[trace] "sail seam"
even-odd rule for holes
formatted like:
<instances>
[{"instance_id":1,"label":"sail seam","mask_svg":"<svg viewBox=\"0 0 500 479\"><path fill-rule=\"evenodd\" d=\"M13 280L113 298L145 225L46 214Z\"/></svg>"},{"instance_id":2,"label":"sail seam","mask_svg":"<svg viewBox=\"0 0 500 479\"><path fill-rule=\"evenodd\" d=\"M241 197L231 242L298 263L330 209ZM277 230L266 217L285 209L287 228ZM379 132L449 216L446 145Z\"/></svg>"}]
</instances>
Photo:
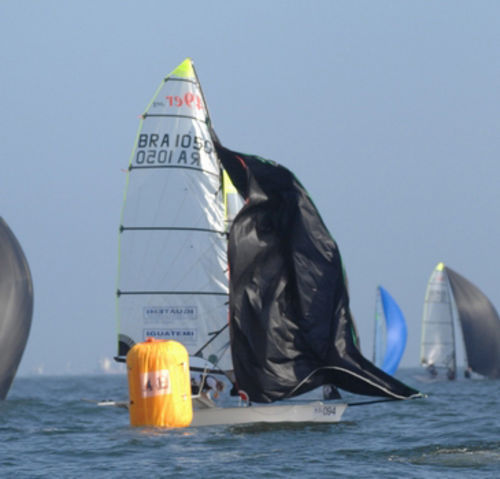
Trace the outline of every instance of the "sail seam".
<instances>
[{"instance_id":1,"label":"sail seam","mask_svg":"<svg viewBox=\"0 0 500 479\"><path fill-rule=\"evenodd\" d=\"M164 82L171 81L186 82L191 83L195 85L197 85L198 82L195 80L187 78L182 78L167 76L164 80Z\"/></svg>"},{"instance_id":2,"label":"sail seam","mask_svg":"<svg viewBox=\"0 0 500 479\"><path fill-rule=\"evenodd\" d=\"M219 173L212 172L204 169L187 166L171 165L164 165L138 166L130 165L128 170L145 169L160 169L164 168L179 169L187 169L192 170L211 175L217 177L219 177Z\"/></svg>"},{"instance_id":3,"label":"sail seam","mask_svg":"<svg viewBox=\"0 0 500 479\"><path fill-rule=\"evenodd\" d=\"M126 230L131 231L194 231L201 232L214 233L222 235L226 235L226 232L222 230L215 230L206 228L184 227L131 227L121 226L120 231L122 232Z\"/></svg>"},{"instance_id":4,"label":"sail seam","mask_svg":"<svg viewBox=\"0 0 500 479\"><path fill-rule=\"evenodd\" d=\"M193 120L204 124L207 125L208 123L206 119L204 120L193 116L187 115L171 114L149 113L145 113L142 115L143 119L146 119L150 117L163 118L180 118Z\"/></svg>"}]
</instances>

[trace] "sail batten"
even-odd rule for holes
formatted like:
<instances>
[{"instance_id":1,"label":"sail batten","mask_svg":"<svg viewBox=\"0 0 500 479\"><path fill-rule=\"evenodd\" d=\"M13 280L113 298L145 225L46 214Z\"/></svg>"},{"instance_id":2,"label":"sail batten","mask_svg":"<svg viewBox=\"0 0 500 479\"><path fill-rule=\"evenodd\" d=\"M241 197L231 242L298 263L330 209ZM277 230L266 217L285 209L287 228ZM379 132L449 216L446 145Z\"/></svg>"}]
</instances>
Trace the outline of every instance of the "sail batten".
<instances>
[{"instance_id":1,"label":"sail batten","mask_svg":"<svg viewBox=\"0 0 500 479\"><path fill-rule=\"evenodd\" d=\"M146 113L142 115L143 119L156 117L154 118L172 118L187 119L191 120L205 124L209 124L207 120L203 120L194 116L186 115L161 114L148 114Z\"/></svg>"},{"instance_id":2,"label":"sail batten","mask_svg":"<svg viewBox=\"0 0 500 479\"><path fill-rule=\"evenodd\" d=\"M118 296L125 295L139 295L143 294L144 295L213 295L228 296L228 293L222 292L193 291L125 291L119 290L117 293Z\"/></svg>"},{"instance_id":3,"label":"sail batten","mask_svg":"<svg viewBox=\"0 0 500 479\"><path fill-rule=\"evenodd\" d=\"M150 166L133 166L129 167L129 170L137 170L160 169L186 169L200 172L201 173L209 175L213 175L215 177L219 178L220 174L219 172L206 171L199 168L191 167L187 166L171 165L173 166L165 165L154 165Z\"/></svg>"},{"instance_id":4,"label":"sail batten","mask_svg":"<svg viewBox=\"0 0 500 479\"><path fill-rule=\"evenodd\" d=\"M205 228L188 227L184 227L178 226L179 227L156 226L148 227L142 226L144 227L126 226L120 226L120 232L127 231L185 231L215 233L221 235L225 234L225 231Z\"/></svg>"},{"instance_id":5,"label":"sail batten","mask_svg":"<svg viewBox=\"0 0 500 479\"><path fill-rule=\"evenodd\" d=\"M185 82L190 83L196 86L199 86L198 81L190 78L177 78L173 76L168 76L162 81L167 82L165 81L178 82ZM192 74L194 75L194 70Z\"/></svg>"}]
</instances>

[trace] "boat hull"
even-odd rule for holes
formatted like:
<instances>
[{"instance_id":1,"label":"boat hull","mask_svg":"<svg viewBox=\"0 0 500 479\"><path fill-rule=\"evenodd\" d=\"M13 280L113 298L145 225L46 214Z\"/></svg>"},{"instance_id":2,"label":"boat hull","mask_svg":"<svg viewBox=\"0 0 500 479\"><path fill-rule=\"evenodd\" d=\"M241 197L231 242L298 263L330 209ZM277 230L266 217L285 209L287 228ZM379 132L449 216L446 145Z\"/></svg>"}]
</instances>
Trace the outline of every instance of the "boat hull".
<instances>
[{"instance_id":1,"label":"boat hull","mask_svg":"<svg viewBox=\"0 0 500 479\"><path fill-rule=\"evenodd\" d=\"M202 407L199 409L195 408L193 412L193 419L189 427L267 423L300 423L304 422L323 423L336 423L340 421L343 414L348 405L344 403L329 404L319 401L302 404L274 405L266 406L212 407L208 404L201 405L195 401L195 406ZM122 402L109 400L103 401L86 400L84 401L93 403L99 406L110 406L128 409L128 402Z\"/></svg>"},{"instance_id":2,"label":"boat hull","mask_svg":"<svg viewBox=\"0 0 500 479\"><path fill-rule=\"evenodd\" d=\"M318 401L305 404L297 404L270 406L256 406L221 408L219 407L194 410L194 414L191 427L219 425L230 425L256 423L295 423L304 422L327 423L334 423L339 422L348 404L342 403L328 404Z\"/></svg>"}]
</instances>

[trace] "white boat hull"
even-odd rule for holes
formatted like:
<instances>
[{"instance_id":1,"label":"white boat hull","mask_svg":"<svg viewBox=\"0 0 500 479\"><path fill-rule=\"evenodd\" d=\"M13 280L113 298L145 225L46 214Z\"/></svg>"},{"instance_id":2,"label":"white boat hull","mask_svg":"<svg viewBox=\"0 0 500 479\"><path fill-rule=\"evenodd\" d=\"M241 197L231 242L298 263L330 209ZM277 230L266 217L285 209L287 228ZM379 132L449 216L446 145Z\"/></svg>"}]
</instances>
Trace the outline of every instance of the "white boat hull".
<instances>
[{"instance_id":1,"label":"white boat hull","mask_svg":"<svg viewBox=\"0 0 500 479\"><path fill-rule=\"evenodd\" d=\"M195 409L192 422L190 427L220 425L230 425L254 423L296 423L301 422L332 423L339 422L347 406L345 403L326 404L322 402L318 401L305 404L300 404L261 406L235 407L223 408L219 407L202 409Z\"/></svg>"},{"instance_id":2,"label":"white boat hull","mask_svg":"<svg viewBox=\"0 0 500 479\"><path fill-rule=\"evenodd\" d=\"M302 404L253 406L227 407L211 407L208 402L203 404L194 401L196 407L193 411L193 419L189 427L262 423L299 423L303 422L326 423L338 423L347 407L347 403L336 403L330 404L319 401ZM112 406L127 409L129 403L109 400L103 401L95 401L84 398L84 401L93 403L99 406Z\"/></svg>"}]
</instances>

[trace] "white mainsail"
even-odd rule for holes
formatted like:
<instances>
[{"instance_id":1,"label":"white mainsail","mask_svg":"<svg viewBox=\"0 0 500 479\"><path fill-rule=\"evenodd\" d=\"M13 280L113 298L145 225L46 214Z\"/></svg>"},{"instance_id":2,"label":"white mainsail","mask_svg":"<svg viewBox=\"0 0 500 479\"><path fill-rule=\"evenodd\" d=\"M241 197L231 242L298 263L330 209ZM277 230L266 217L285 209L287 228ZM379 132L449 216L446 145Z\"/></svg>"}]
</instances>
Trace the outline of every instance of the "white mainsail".
<instances>
[{"instance_id":1,"label":"white mainsail","mask_svg":"<svg viewBox=\"0 0 500 479\"><path fill-rule=\"evenodd\" d=\"M226 231L227 225L222 185L222 171L211 140L208 110L191 60L187 59L164 79L141 118L139 129L130 161L120 228L119 268L117 290L117 309L119 340L119 357L124 357L131 346L149 337L178 340L184 344L191 355L201 356L217 367L226 370L231 369L231 358L228 350L227 311L228 279L226 251Z\"/></svg>"},{"instance_id":2,"label":"white mainsail","mask_svg":"<svg viewBox=\"0 0 500 479\"><path fill-rule=\"evenodd\" d=\"M454 329L454 308L450 286L443 263L439 263L433 271L428 283L425 298L422 325L421 354L421 365L430 369L434 374L437 368L445 368L450 378L454 378L456 370L455 334Z\"/></svg>"}]
</instances>

